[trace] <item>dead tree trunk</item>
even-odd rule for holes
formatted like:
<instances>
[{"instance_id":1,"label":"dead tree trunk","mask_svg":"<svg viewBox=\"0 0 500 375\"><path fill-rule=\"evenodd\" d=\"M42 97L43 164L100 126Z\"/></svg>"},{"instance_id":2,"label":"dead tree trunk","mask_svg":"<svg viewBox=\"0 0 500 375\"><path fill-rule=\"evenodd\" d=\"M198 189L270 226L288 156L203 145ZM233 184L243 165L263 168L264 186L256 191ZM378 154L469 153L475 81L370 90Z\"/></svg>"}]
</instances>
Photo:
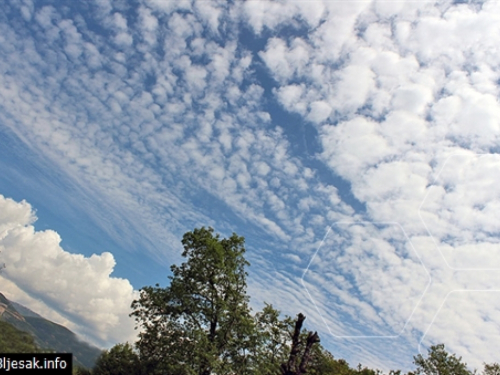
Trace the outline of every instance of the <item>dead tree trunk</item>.
<instances>
[{"instance_id":1,"label":"dead tree trunk","mask_svg":"<svg viewBox=\"0 0 500 375\"><path fill-rule=\"evenodd\" d=\"M307 366L309 362L311 354L311 349L314 344L320 342L320 339L317 332L309 332L306 342L306 345L302 353L301 352L304 343L300 339L300 334L305 316L301 313L299 313L295 326L294 333L292 337L292 345L288 361L281 365L281 375L301 375L307 373Z\"/></svg>"}]
</instances>

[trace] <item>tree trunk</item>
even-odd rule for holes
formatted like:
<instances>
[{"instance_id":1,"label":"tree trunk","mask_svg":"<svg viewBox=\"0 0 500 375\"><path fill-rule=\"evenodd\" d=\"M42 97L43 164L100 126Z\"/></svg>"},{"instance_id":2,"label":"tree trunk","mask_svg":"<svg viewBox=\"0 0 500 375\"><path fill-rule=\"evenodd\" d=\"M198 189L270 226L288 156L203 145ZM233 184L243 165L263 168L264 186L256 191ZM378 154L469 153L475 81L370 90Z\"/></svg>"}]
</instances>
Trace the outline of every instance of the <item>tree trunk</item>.
<instances>
[{"instance_id":1,"label":"tree trunk","mask_svg":"<svg viewBox=\"0 0 500 375\"><path fill-rule=\"evenodd\" d=\"M302 357L300 361L300 366L297 362L300 355L302 343L300 340L300 334L305 316L301 313L299 313L292 338L292 347L288 361L281 364L281 375L301 375L307 373L307 366L310 359L312 346L320 341L319 335L315 332L309 332L305 348L302 354Z\"/></svg>"}]
</instances>

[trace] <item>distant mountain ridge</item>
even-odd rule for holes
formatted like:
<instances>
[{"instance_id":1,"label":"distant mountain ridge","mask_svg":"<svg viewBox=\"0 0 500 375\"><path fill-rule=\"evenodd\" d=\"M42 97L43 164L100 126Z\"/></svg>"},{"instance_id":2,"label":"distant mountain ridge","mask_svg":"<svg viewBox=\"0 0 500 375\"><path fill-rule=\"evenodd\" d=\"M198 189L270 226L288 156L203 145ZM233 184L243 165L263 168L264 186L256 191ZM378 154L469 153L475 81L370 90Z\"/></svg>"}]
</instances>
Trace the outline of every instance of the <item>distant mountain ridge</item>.
<instances>
[{"instance_id":1,"label":"distant mountain ridge","mask_svg":"<svg viewBox=\"0 0 500 375\"><path fill-rule=\"evenodd\" d=\"M34 317L38 318L45 319L45 318L22 305L18 303L13 301L9 301L16 310L24 317Z\"/></svg>"},{"instance_id":2,"label":"distant mountain ridge","mask_svg":"<svg viewBox=\"0 0 500 375\"><path fill-rule=\"evenodd\" d=\"M26 332L32 335L37 346L41 348L48 349L63 353L73 353L73 359L74 365L90 368L94 366L97 357L101 354L101 350L79 339L77 335L65 327L50 321L38 314L20 304L10 301L0 292L0 320L10 324L19 330Z\"/></svg>"},{"instance_id":3,"label":"distant mountain ridge","mask_svg":"<svg viewBox=\"0 0 500 375\"><path fill-rule=\"evenodd\" d=\"M0 319L7 322L12 321L24 321L24 317L14 308L11 308L11 303L4 295L0 293Z\"/></svg>"}]
</instances>

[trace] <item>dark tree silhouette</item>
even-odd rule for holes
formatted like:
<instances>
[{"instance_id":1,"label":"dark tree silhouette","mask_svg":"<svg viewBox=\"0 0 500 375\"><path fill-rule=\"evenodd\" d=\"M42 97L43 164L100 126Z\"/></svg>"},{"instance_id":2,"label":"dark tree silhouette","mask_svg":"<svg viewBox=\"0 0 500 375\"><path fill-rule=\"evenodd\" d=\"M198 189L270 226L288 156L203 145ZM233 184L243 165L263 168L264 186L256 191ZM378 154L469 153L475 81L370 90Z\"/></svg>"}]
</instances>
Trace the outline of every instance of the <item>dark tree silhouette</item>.
<instances>
[{"instance_id":1,"label":"dark tree silhouette","mask_svg":"<svg viewBox=\"0 0 500 375\"><path fill-rule=\"evenodd\" d=\"M300 335L303 323L306 317L301 313L299 313L295 326L294 333L292 339L292 345L288 361L281 365L281 375L299 375L307 373L307 367L311 357L311 350L314 344L320 342L319 336L316 331L315 333L309 332L305 344L305 349L304 346L304 342L300 339Z\"/></svg>"}]
</instances>

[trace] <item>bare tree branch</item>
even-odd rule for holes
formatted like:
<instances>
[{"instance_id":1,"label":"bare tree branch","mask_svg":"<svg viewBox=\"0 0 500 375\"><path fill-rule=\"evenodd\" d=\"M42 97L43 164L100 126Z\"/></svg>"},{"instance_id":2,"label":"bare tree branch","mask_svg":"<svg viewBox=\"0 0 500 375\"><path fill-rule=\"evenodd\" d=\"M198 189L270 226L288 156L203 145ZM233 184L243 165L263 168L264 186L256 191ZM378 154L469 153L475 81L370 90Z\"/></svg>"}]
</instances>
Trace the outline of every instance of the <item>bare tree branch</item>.
<instances>
[{"instance_id":1,"label":"bare tree branch","mask_svg":"<svg viewBox=\"0 0 500 375\"><path fill-rule=\"evenodd\" d=\"M292 337L292 346L288 362L281 364L281 375L301 375L307 373L307 366L311 356L311 349L314 344L320 342L319 336L316 331L315 333L309 332L306 342L306 346L302 354L302 357L300 361L300 367L297 363L298 358L302 348L303 344L300 340L300 334L305 317L302 313L299 313L295 326L294 333Z\"/></svg>"}]
</instances>

